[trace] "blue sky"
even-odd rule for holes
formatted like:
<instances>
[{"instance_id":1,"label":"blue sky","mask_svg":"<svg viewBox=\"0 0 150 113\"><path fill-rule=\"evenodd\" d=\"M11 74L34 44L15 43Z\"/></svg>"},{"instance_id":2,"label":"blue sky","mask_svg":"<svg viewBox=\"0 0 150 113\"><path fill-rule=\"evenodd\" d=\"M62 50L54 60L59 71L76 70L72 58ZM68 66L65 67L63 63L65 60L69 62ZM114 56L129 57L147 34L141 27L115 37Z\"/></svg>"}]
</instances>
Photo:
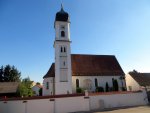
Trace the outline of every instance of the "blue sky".
<instances>
[{"instance_id":1,"label":"blue sky","mask_svg":"<svg viewBox=\"0 0 150 113\"><path fill-rule=\"evenodd\" d=\"M66 11L69 13L71 22L71 41L72 39L71 49L72 53L80 54L84 54L115 55L123 69L126 73L134 69L141 72L150 72L150 0L0 0L0 66L8 64L13 65L19 69L22 74L22 78L29 76L32 80L42 82L42 77L46 74L52 62L54 62L54 51L53 44L55 36L54 23L55 15L60 9L60 4L63 3L65 12Z\"/></svg>"}]
</instances>

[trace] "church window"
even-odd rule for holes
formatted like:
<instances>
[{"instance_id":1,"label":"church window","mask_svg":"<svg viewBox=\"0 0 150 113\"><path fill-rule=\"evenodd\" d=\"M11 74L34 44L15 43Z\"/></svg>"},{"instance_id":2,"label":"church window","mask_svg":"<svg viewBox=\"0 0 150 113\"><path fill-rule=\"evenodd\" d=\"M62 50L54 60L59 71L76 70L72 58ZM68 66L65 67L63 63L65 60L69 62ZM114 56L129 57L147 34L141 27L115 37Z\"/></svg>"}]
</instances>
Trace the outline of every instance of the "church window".
<instances>
[{"instance_id":1,"label":"church window","mask_svg":"<svg viewBox=\"0 0 150 113\"><path fill-rule=\"evenodd\" d=\"M46 89L49 89L49 82L46 82Z\"/></svg>"},{"instance_id":2,"label":"church window","mask_svg":"<svg viewBox=\"0 0 150 113\"><path fill-rule=\"evenodd\" d=\"M64 46L64 52L66 52L66 48Z\"/></svg>"},{"instance_id":3,"label":"church window","mask_svg":"<svg viewBox=\"0 0 150 113\"><path fill-rule=\"evenodd\" d=\"M95 80L95 87L98 87L98 81L96 77Z\"/></svg>"},{"instance_id":4,"label":"church window","mask_svg":"<svg viewBox=\"0 0 150 113\"><path fill-rule=\"evenodd\" d=\"M65 67L65 60L63 64L64 64Z\"/></svg>"},{"instance_id":5,"label":"church window","mask_svg":"<svg viewBox=\"0 0 150 113\"><path fill-rule=\"evenodd\" d=\"M61 46L61 52L63 52L63 48Z\"/></svg>"},{"instance_id":6,"label":"church window","mask_svg":"<svg viewBox=\"0 0 150 113\"><path fill-rule=\"evenodd\" d=\"M76 88L79 88L79 79L76 79Z\"/></svg>"},{"instance_id":7,"label":"church window","mask_svg":"<svg viewBox=\"0 0 150 113\"><path fill-rule=\"evenodd\" d=\"M65 37L65 32L63 31L61 31L61 37Z\"/></svg>"}]
</instances>

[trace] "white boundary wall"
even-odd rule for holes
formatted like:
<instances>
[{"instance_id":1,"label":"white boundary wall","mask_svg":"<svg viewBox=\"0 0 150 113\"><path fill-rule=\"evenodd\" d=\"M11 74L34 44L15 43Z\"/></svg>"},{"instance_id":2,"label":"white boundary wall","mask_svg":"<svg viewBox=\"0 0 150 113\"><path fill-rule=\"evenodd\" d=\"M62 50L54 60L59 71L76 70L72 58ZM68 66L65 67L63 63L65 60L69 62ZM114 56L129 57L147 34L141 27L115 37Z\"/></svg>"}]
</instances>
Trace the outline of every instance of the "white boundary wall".
<instances>
[{"instance_id":1,"label":"white boundary wall","mask_svg":"<svg viewBox=\"0 0 150 113\"><path fill-rule=\"evenodd\" d=\"M4 103L4 101L0 101L0 113L63 113L79 111L89 111L89 98L84 98L84 96L81 96L77 97L67 97L63 98L47 99L43 99L27 100L23 100L11 101L7 101L7 103Z\"/></svg>"},{"instance_id":2,"label":"white boundary wall","mask_svg":"<svg viewBox=\"0 0 150 113\"><path fill-rule=\"evenodd\" d=\"M106 95L99 95L91 96L90 99L90 110L102 109L107 108L123 107L134 106L144 105L148 104L147 97L145 94L145 91L144 93L142 92L139 92L135 93L122 94Z\"/></svg>"},{"instance_id":3,"label":"white boundary wall","mask_svg":"<svg viewBox=\"0 0 150 113\"><path fill-rule=\"evenodd\" d=\"M0 113L65 113L79 111L86 111L100 109L117 107L130 106L145 105L148 103L145 92L137 92L135 93L127 93L122 94L116 93L118 94L104 93L103 95L101 94L90 94L90 96L88 97L81 96L71 97L56 98L50 99L51 98L45 99L24 100L19 100L7 101L7 103L4 103L4 101L0 101Z\"/></svg>"}]
</instances>

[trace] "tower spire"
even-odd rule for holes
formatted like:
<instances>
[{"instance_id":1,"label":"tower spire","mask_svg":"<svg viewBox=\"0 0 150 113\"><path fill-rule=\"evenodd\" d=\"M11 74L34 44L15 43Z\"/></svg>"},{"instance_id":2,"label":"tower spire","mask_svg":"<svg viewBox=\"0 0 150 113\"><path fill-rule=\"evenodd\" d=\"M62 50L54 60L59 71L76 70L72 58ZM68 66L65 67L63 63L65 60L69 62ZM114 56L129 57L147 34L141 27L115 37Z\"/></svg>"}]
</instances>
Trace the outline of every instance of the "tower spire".
<instances>
[{"instance_id":1,"label":"tower spire","mask_svg":"<svg viewBox=\"0 0 150 113\"><path fill-rule=\"evenodd\" d=\"M63 4L61 2L61 10L65 10L63 8Z\"/></svg>"}]
</instances>

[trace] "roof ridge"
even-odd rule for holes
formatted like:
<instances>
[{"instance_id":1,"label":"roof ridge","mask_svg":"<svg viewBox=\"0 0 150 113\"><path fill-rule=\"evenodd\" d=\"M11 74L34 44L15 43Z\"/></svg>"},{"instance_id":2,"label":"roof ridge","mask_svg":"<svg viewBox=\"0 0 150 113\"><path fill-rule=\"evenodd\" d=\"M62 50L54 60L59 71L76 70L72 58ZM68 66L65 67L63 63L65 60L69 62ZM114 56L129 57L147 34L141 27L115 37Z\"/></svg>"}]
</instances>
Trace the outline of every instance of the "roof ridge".
<instances>
[{"instance_id":1,"label":"roof ridge","mask_svg":"<svg viewBox=\"0 0 150 113\"><path fill-rule=\"evenodd\" d=\"M114 55L105 55L93 54L72 54L70 55L75 55L88 56L116 56Z\"/></svg>"}]
</instances>

